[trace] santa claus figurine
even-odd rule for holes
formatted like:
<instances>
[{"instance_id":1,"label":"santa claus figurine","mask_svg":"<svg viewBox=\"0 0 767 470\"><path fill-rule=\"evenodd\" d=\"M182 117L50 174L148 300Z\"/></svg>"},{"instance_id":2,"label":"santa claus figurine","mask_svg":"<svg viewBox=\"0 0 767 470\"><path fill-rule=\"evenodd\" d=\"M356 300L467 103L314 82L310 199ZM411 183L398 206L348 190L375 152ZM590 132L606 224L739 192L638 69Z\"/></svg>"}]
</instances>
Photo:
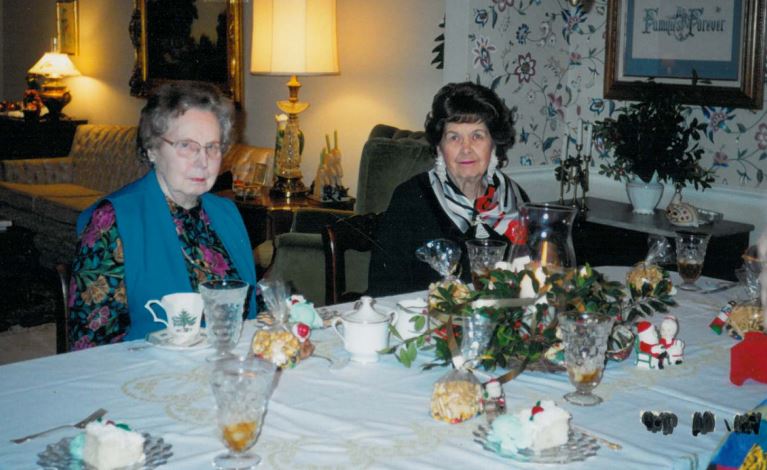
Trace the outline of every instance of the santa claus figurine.
<instances>
[{"instance_id":1,"label":"santa claus figurine","mask_svg":"<svg viewBox=\"0 0 767 470\"><path fill-rule=\"evenodd\" d=\"M637 322L638 342L638 349L636 364L639 368L654 369L656 368L663 369L667 354L665 347L660 343L656 329L650 322L646 321Z\"/></svg>"},{"instance_id":2,"label":"santa claus figurine","mask_svg":"<svg viewBox=\"0 0 767 470\"><path fill-rule=\"evenodd\" d=\"M667 315L662 322L660 328L660 344L664 346L667 353L667 357L666 360L667 364L681 364L683 361L684 342L676 337L678 332L678 322L676 317L672 315Z\"/></svg>"}]
</instances>

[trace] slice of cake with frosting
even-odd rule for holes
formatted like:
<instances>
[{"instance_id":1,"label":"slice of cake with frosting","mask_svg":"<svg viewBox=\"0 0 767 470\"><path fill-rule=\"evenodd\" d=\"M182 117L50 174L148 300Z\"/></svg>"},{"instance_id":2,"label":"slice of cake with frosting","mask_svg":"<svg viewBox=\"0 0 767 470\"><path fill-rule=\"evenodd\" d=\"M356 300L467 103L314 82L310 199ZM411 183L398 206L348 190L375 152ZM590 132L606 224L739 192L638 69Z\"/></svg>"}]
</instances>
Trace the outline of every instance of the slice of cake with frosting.
<instances>
[{"instance_id":1,"label":"slice of cake with frosting","mask_svg":"<svg viewBox=\"0 0 767 470\"><path fill-rule=\"evenodd\" d=\"M70 445L70 451L73 456L81 458L85 463L99 470L110 470L125 467L130 467L145 461L144 448L144 437L140 434L131 430L125 425L116 425L112 423L92 422L87 425L84 432L77 436Z\"/></svg>"},{"instance_id":2,"label":"slice of cake with frosting","mask_svg":"<svg viewBox=\"0 0 767 470\"><path fill-rule=\"evenodd\" d=\"M536 452L566 444L569 438L569 426L570 414L550 400L537 401L534 406L521 409L512 414L508 414L497 417L493 422L491 431L487 437L488 441L498 445L503 452L514 453L524 449L530 449Z\"/></svg>"}]
</instances>

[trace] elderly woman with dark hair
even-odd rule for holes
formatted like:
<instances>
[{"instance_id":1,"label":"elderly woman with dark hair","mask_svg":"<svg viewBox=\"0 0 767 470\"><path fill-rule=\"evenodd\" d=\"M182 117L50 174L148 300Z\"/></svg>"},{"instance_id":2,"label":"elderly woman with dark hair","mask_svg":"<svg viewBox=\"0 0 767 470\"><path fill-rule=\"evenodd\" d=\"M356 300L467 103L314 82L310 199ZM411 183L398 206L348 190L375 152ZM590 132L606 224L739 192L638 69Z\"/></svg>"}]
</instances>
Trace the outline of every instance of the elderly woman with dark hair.
<instances>
[{"instance_id":1,"label":"elderly woman with dark hair","mask_svg":"<svg viewBox=\"0 0 767 470\"><path fill-rule=\"evenodd\" d=\"M247 233L238 211L232 202L208 193L217 178L223 155L229 146L234 106L214 87L204 84L164 84L147 102L141 113L137 138L138 156L153 166L145 176L111 194L84 211L78 220L79 243L72 269L69 303L69 342L75 350L103 344L143 338L150 332L161 328L144 308L146 302L171 293L196 291L200 283L213 279L243 280L254 286L256 281L255 267ZM249 316L255 316L255 299L249 298Z\"/></svg>"},{"instance_id":2,"label":"elderly woman with dark hair","mask_svg":"<svg viewBox=\"0 0 767 470\"><path fill-rule=\"evenodd\" d=\"M517 208L528 198L520 187L501 171L507 160L506 153L514 142L511 112L493 91L480 85L466 82L446 85L436 95L425 123L426 137L436 153L434 168L427 172L419 174L402 184L394 191L390 204L379 225L370 265L369 290L370 295L387 295L423 289L440 277L435 271L415 257L415 250L429 240L443 238L455 241L463 248L462 277L468 283L470 276L464 241L475 238L489 238L521 243L524 235L520 233Z\"/></svg>"}]
</instances>

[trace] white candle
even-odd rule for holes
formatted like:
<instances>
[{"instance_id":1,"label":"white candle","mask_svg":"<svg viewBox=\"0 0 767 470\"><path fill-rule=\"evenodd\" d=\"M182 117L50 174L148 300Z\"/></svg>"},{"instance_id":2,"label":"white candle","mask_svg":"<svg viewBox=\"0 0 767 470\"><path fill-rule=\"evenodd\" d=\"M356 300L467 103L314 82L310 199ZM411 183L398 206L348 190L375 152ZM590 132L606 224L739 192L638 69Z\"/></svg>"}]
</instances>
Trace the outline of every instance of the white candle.
<instances>
[{"instance_id":1,"label":"white candle","mask_svg":"<svg viewBox=\"0 0 767 470\"><path fill-rule=\"evenodd\" d=\"M583 144L583 121L581 120L580 119L577 131L577 142L576 142L578 146L582 146Z\"/></svg>"},{"instance_id":2,"label":"white candle","mask_svg":"<svg viewBox=\"0 0 767 470\"><path fill-rule=\"evenodd\" d=\"M567 159L569 151L569 133L565 133L563 137L562 148L562 152L560 157L562 162L563 162Z\"/></svg>"},{"instance_id":3,"label":"white candle","mask_svg":"<svg viewBox=\"0 0 767 470\"><path fill-rule=\"evenodd\" d=\"M583 124L586 128L585 133L585 139L583 147L584 149L583 155L591 155L592 141L592 134L593 128L592 124L587 122Z\"/></svg>"}]
</instances>

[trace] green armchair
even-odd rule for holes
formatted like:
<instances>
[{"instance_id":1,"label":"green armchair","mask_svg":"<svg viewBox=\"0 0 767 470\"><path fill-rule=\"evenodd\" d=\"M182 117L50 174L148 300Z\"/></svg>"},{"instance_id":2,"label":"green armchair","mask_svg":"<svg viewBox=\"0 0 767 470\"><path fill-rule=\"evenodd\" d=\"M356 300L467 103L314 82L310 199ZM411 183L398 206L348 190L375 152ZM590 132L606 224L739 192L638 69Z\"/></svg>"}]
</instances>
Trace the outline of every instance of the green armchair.
<instances>
[{"instance_id":1,"label":"green armchair","mask_svg":"<svg viewBox=\"0 0 767 470\"><path fill-rule=\"evenodd\" d=\"M392 193L397 186L411 177L430 168L433 164L433 155L423 133L397 129L391 126L380 124L373 128L362 150L358 181L358 191L354 214L380 213L387 209ZM279 235L275 240L275 259L266 277L292 283L296 290L316 305L323 305L325 301L325 259L321 234L322 227L353 214L347 211L335 211L304 209L296 212L290 232ZM347 289L363 293L367 289L369 253L352 252L347 255L346 264Z\"/></svg>"}]
</instances>

